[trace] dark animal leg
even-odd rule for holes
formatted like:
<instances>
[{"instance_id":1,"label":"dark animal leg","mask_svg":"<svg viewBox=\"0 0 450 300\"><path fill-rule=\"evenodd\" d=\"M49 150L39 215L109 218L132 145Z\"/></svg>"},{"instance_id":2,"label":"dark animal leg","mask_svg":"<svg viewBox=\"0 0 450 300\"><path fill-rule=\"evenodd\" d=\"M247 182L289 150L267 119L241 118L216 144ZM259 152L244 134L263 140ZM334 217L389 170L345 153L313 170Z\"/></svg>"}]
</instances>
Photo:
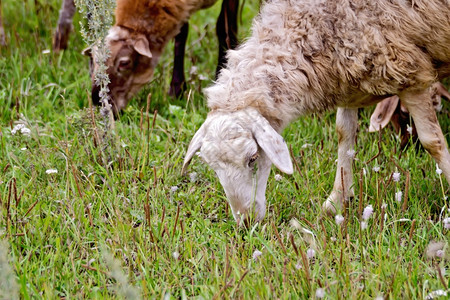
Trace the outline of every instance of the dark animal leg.
<instances>
[{"instance_id":1,"label":"dark animal leg","mask_svg":"<svg viewBox=\"0 0 450 300\"><path fill-rule=\"evenodd\" d=\"M68 41L70 32L72 28L72 20L76 10L74 0L64 0L60 13L58 23L55 34L54 33L53 49L56 53L67 48Z\"/></svg>"},{"instance_id":2,"label":"dark animal leg","mask_svg":"<svg viewBox=\"0 0 450 300\"><path fill-rule=\"evenodd\" d=\"M172 79L169 91L169 95L177 97L177 98L181 96L186 89L186 85L184 73L184 63L185 49L189 28L188 22L181 27L180 33L175 37L174 54L174 61Z\"/></svg>"},{"instance_id":3,"label":"dark animal leg","mask_svg":"<svg viewBox=\"0 0 450 300\"><path fill-rule=\"evenodd\" d=\"M219 48L218 63L216 71L216 79L221 69L226 65L226 50L230 49L234 49L238 44L238 40L237 36L238 28L237 19L238 21L239 0L223 0L222 4L222 8L216 25L216 31L218 38L219 44Z\"/></svg>"}]
</instances>

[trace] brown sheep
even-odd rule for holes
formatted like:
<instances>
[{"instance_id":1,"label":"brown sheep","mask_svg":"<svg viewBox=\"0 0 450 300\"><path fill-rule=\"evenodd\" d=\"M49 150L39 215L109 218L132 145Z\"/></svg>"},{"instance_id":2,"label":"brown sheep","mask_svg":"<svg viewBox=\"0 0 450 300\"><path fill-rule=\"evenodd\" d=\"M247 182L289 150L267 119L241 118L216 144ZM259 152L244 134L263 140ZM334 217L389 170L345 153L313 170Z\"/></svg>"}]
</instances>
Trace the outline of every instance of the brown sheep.
<instances>
[{"instance_id":1,"label":"brown sheep","mask_svg":"<svg viewBox=\"0 0 450 300\"><path fill-rule=\"evenodd\" d=\"M118 0L115 14L116 20L115 24L109 31L106 41L110 51L110 58L106 61L108 75L110 80L108 87L113 109L115 114L124 108L132 96L151 80L154 70L165 47L170 40L176 35L174 72L171 84L170 94L177 96L181 95L185 83L183 67L184 47L188 32L188 19L196 11L207 8L214 4L217 0L141 0L137 1L123 0ZM218 68L222 67L224 60L225 49L234 48L237 44L237 12L239 5L239 0L223 0L221 13L217 22L217 34L219 38L219 61ZM86 53L91 56L94 54L92 75L92 98L94 103L98 104L100 87L95 84L94 75L97 66L95 56L95 49Z\"/></svg>"}]
</instances>

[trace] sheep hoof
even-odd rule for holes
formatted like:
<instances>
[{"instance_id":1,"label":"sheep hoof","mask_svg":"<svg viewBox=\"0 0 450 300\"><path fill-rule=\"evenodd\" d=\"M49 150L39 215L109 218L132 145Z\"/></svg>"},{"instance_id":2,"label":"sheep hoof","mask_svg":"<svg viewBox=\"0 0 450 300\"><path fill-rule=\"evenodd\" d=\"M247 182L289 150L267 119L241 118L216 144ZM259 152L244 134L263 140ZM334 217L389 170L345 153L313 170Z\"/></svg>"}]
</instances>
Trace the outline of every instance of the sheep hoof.
<instances>
[{"instance_id":1,"label":"sheep hoof","mask_svg":"<svg viewBox=\"0 0 450 300\"><path fill-rule=\"evenodd\" d=\"M344 198L341 191L333 191L324 203L323 202L322 208L324 212L331 216L334 216L340 211L344 208L344 201L349 201L349 199L353 197L353 191L351 191L347 192L351 195L344 200Z\"/></svg>"}]
</instances>

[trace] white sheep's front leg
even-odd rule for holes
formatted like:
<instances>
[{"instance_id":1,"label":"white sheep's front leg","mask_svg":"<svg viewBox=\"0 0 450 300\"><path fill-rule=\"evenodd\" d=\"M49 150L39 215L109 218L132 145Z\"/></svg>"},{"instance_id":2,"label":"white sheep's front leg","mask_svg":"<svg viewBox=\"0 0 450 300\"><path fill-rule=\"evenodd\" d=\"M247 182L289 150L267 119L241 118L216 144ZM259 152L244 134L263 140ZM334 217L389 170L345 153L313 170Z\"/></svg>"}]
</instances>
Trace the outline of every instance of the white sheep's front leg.
<instances>
[{"instance_id":1,"label":"white sheep's front leg","mask_svg":"<svg viewBox=\"0 0 450 300\"><path fill-rule=\"evenodd\" d=\"M323 204L323 210L330 214L334 214L343 207L343 202L354 196L353 187L352 163L354 156L354 145L358 126L357 122L358 118L358 109L338 108L336 119L336 129L338 137L338 155L337 170L332 193Z\"/></svg>"},{"instance_id":2,"label":"white sheep's front leg","mask_svg":"<svg viewBox=\"0 0 450 300\"><path fill-rule=\"evenodd\" d=\"M408 93L406 92L400 95L400 99L410 113L412 117L417 130L418 136L420 141L424 147L431 155L434 158L447 179L448 183L450 183L450 156L443 133L437 119L435 110L432 102L430 90L428 90L418 93Z\"/></svg>"}]
</instances>

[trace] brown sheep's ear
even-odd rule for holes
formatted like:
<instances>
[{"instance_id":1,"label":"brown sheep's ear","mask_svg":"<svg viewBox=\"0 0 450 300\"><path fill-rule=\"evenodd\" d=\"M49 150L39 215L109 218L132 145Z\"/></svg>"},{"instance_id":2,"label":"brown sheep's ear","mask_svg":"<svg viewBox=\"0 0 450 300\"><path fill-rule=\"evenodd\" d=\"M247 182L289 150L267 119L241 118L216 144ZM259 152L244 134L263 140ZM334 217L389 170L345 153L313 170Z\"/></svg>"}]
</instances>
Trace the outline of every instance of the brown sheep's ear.
<instances>
[{"instance_id":1,"label":"brown sheep's ear","mask_svg":"<svg viewBox=\"0 0 450 300\"><path fill-rule=\"evenodd\" d=\"M201 148L205 134L205 132L204 123L195 134L190 143L185 157L182 169L182 175L184 175L191 160L195 153Z\"/></svg>"},{"instance_id":2,"label":"brown sheep's ear","mask_svg":"<svg viewBox=\"0 0 450 300\"><path fill-rule=\"evenodd\" d=\"M394 112L398 104L399 100L398 96L389 97L378 103L374 111L371 116L370 121L369 132L375 132L380 130L380 127L383 128L388 124L391 119Z\"/></svg>"},{"instance_id":3,"label":"brown sheep's ear","mask_svg":"<svg viewBox=\"0 0 450 300\"><path fill-rule=\"evenodd\" d=\"M149 43L147 39L144 35L140 35L134 42L133 47L138 53L151 59L152 58L152 54L149 47Z\"/></svg>"},{"instance_id":4,"label":"brown sheep's ear","mask_svg":"<svg viewBox=\"0 0 450 300\"><path fill-rule=\"evenodd\" d=\"M83 49L81 53L86 56L92 57L92 48L90 47L86 47L88 48Z\"/></svg>"}]
</instances>

